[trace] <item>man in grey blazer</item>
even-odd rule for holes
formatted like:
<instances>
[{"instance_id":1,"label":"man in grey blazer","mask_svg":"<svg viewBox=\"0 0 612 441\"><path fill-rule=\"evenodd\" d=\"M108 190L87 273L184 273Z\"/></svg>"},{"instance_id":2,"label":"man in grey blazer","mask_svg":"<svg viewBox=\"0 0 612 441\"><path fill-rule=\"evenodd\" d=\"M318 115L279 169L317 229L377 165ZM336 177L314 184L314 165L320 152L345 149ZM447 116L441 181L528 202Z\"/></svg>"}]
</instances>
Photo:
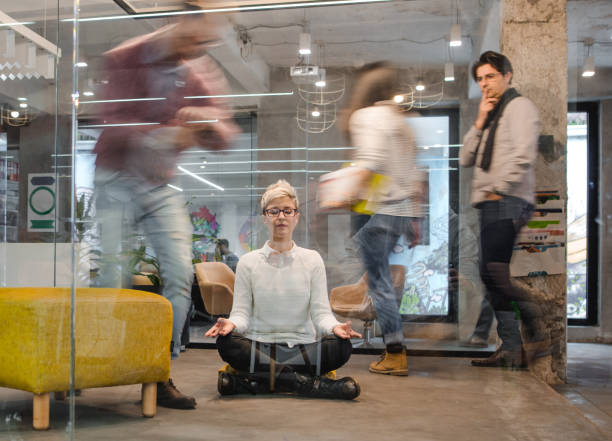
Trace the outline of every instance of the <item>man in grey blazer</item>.
<instances>
[{"instance_id":1,"label":"man in grey blazer","mask_svg":"<svg viewBox=\"0 0 612 441\"><path fill-rule=\"evenodd\" d=\"M493 307L498 323L498 334L503 342L499 349L490 358L472 361L473 366L523 368L527 366L527 359L542 355L549 347L541 321L541 310L526 291L511 283L509 266L518 232L531 216L535 200L535 166L540 126L538 110L530 100L520 95L511 85L513 71L509 59L500 53L489 51L482 54L472 67L472 76L481 89L482 96L476 121L464 137L460 155L460 164L464 167L475 167L472 188L472 205L479 210L480 224L480 274L487 290L487 297ZM523 321L529 344L523 344L518 323L519 316Z\"/></svg>"}]
</instances>

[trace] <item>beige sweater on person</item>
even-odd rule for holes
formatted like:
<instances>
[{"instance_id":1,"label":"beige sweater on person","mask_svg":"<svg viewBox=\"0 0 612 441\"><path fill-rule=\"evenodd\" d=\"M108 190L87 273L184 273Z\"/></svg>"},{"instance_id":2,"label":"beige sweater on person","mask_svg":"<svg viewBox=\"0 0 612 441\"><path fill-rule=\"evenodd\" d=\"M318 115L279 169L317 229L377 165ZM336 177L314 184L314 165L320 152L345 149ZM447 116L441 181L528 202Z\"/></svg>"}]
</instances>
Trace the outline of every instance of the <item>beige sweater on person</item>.
<instances>
[{"instance_id":1,"label":"beige sweater on person","mask_svg":"<svg viewBox=\"0 0 612 441\"><path fill-rule=\"evenodd\" d=\"M460 165L464 167L475 167L472 188L472 206L484 201L488 193L496 193L501 195L514 196L533 204L535 200L535 168L538 140L540 132L540 122L538 110L532 101L522 96L514 99L507 104L499 121L495 137L491 164L489 170L485 171L479 167L481 162L486 140L490 129L478 130L473 125L463 138L463 145L460 151Z\"/></svg>"}]
</instances>

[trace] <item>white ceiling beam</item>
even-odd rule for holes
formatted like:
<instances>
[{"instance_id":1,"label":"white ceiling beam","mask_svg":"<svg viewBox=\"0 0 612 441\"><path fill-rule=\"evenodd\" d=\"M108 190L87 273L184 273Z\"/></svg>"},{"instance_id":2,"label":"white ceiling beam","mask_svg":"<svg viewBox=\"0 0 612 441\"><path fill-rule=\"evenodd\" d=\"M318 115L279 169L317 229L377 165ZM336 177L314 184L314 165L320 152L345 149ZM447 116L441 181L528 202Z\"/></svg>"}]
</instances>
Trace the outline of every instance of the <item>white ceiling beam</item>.
<instances>
[{"instance_id":1,"label":"white ceiling beam","mask_svg":"<svg viewBox=\"0 0 612 441\"><path fill-rule=\"evenodd\" d=\"M43 49L58 57L58 59L61 55L61 49L40 35L25 26L18 21L1 11L0 12L0 23L13 30Z\"/></svg>"}]
</instances>

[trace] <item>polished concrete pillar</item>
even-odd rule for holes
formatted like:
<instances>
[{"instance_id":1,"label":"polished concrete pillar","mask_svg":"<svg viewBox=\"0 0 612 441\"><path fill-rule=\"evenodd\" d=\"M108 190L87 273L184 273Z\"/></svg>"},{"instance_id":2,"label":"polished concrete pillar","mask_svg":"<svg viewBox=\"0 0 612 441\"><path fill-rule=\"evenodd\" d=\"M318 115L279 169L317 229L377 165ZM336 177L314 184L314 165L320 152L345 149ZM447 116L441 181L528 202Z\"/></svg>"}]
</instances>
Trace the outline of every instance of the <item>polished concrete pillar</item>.
<instances>
[{"instance_id":1,"label":"polished concrete pillar","mask_svg":"<svg viewBox=\"0 0 612 441\"><path fill-rule=\"evenodd\" d=\"M541 135L553 135L554 144L552 148L541 150L538 155L536 171L536 190L559 190L566 199L566 164L567 76L567 43L566 0L503 0L501 10L502 20L500 40L501 51L511 60L514 70L513 84L524 95L533 101L540 111ZM516 282L522 285L541 301L544 313L543 317L554 342L552 355L538 359L531 367L534 374L549 384L563 382L566 377L566 294L565 273L539 277L517 278Z\"/></svg>"}]
</instances>

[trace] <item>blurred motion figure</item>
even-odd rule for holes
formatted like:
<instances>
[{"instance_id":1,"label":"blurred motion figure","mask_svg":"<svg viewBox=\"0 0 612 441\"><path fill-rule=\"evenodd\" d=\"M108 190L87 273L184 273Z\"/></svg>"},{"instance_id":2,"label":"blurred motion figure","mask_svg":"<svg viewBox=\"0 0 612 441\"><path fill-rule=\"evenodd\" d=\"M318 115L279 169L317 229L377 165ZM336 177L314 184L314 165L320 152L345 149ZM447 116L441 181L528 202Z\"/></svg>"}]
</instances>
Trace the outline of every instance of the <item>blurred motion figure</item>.
<instances>
[{"instance_id":1,"label":"blurred motion figure","mask_svg":"<svg viewBox=\"0 0 612 441\"><path fill-rule=\"evenodd\" d=\"M208 48L218 42L217 27L206 14L188 14L181 17L177 23L165 26L150 34L134 38L105 53L104 58L107 82L104 88L104 104L99 118L105 127L94 149L96 155L95 192L103 255L98 284L102 286L119 286L126 275L117 263L120 245L127 233L123 230L126 222L140 226L151 244L159 261L164 295L173 306L173 323L171 356L174 360L179 355L181 335L191 303L190 293L193 275L191 256L191 241L192 227L184 201L179 192L168 186L175 174L177 158L181 151L193 146L222 150L231 142L238 129L223 101L216 99L188 99L184 97L224 94L227 83L221 71L206 53ZM181 394L171 381L158 384L158 405L176 408L195 408L195 399ZM201 7L193 2L185 2L185 8L196 11Z\"/></svg>"},{"instance_id":2,"label":"blurred motion figure","mask_svg":"<svg viewBox=\"0 0 612 441\"><path fill-rule=\"evenodd\" d=\"M381 328L386 349L380 360L371 364L369 370L374 373L396 375L408 375L406 353L403 343L403 329L389 264L389 257L400 236L405 235L410 246L416 245L420 238L420 221L423 215L424 172L417 170L417 151L414 133L392 97L400 91L398 70L386 63L380 62L364 66L358 73L349 105L344 114L343 129L356 149L353 161L356 167L362 168L362 187L367 187L375 174L384 176L383 184L377 186L368 198L367 207L374 213L355 235L368 276L369 289Z\"/></svg>"}]
</instances>

